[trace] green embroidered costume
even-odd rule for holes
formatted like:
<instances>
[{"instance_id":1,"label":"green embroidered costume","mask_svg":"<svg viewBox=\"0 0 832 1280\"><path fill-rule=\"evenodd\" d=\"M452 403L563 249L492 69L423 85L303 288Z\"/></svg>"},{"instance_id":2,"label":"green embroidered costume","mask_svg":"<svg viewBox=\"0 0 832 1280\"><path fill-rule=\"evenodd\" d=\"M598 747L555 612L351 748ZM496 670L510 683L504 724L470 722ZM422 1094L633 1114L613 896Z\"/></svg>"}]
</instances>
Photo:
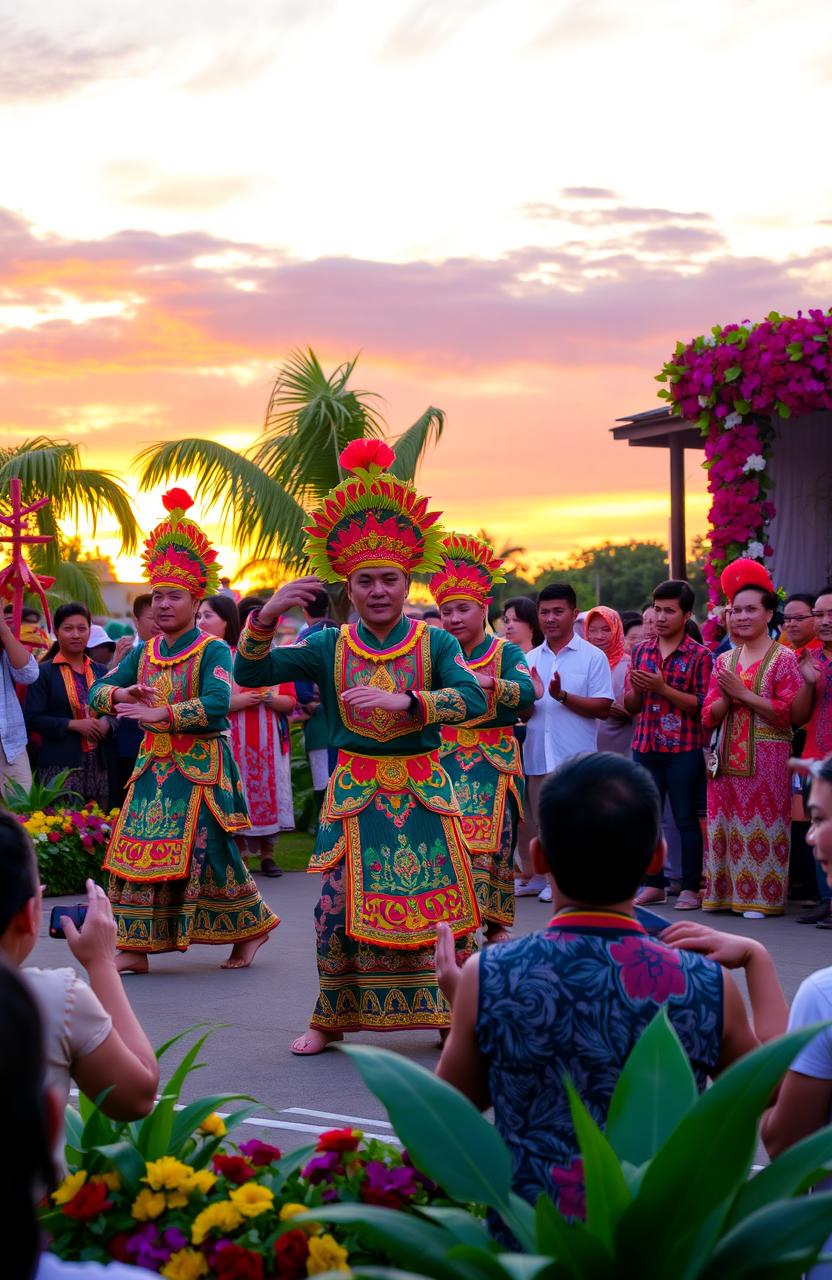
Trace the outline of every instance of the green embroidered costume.
<instances>
[{"instance_id":1,"label":"green embroidered costume","mask_svg":"<svg viewBox=\"0 0 832 1280\"><path fill-rule=\"evenodd\" d=\"M171 645L160 635L130 651L115 670L98 680L90 690L90 707L101 713L115 713L114 692L138 683L153 686L157 705L169 706L169 725L148 725L104 864L110 875L110 895L117 924L117 947L125 951L160 952L186 949L190 943L231 943L266 932L278 924L242 863L232 834L249 826L240 778L225 735L231 692L231 654L227 645L193 628Z\"/></svg>"},{"instance_id":2,"label":"green embroidered costume","mask_svg":"<svg viewBox=\"0 0 832 1280\"><path fill-rule=\"evenodd\" d=\"M476 894L484 921L500 925L512 926L515 914L513 856L517 823L522 816L524 782L519 746L513 730L520 711L534 704L534 689L524 655L518 647L498 637L487 637L464 659L471 672L494 679L494 688L485 691L488 707L486 713L461 725L443 725L441 758L453 784L462 815L462 831L471 855Z\"/></svg>"},{"instance_id":3,"label":"green embroidered costume","mask_svg":"<svg viewBox=\"0 0 832 1280\"><path fill-rule=\"evenodd\" d=\"M311 1025L330 1031L449 1026L450 1009L436 986L433 952L437 922L448 921L457 939L473 933L480 923L456 797L439 755L441 725L463 722L486 712L484 692L466 667L456 640L441 631L402 617L382 644L363 624L320 630L297 644L271 649L274 627L265 627L251 614L239 642L233 674L242 688L302 678L318 684L330 745L338 750L338 762L328 786L310 870L323 872L321 898L316 912L320 993ZM361 685L414 694L416 705L405 713L349 706L339 696L347 689Z\"/></svg>"}]
</instances>

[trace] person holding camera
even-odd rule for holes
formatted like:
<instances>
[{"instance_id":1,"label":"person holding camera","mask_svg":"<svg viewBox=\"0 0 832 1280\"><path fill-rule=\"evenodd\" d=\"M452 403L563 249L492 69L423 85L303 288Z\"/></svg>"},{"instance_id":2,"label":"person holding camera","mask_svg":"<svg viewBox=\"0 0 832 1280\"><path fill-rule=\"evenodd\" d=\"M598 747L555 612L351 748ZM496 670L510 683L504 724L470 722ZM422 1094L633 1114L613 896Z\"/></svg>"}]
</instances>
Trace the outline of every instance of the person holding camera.
<instances>
[{"instance_id":1,"label":"person holding camera","mask_svg":"<svg viewBox=\"0 0 832 1280\"><path fill-rule=\"evenodd\" d=\"M13 633L9 624L11 618L0 614L0 795L8 778L15 781L29 791L32 783L31 769L27 752L27 734L23 714L14 684L29 685L38 679L38 664L26 647Z\"/></svg>"},{"instance_id":2,"label":"person holding camera","mask_svg":"<svg viewBox=\"0 0 832 1280\"><path fill-rule=\"evenodd\" d=\"M138 1119L152 1110L159 1074L155 1054L126 996L115 963L115 927L111 907L101 887L87 881L86 915L79 930L68 915L60 920L72 955L87 972L88 984L70 967L47 969L23 966L38 940L41 917L41 898L36 857L30 838L18 818L0 812L0 957L20 970L37 1002L44 1022L48 1085L57 1087L65 1105L72 1079L86 1096L93 1099L109 1089L100 1106L112 1119Z\"/></svg>"}]
</instances>

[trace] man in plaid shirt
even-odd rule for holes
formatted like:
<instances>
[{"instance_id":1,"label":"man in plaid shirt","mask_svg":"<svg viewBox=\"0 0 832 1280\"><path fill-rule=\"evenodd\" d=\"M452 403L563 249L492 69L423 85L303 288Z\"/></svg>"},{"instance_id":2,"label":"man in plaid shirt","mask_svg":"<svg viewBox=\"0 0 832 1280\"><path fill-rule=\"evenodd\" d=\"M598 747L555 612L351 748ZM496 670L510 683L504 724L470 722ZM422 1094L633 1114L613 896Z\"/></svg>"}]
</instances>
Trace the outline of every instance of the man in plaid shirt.
<instances>
[{"instance_id":1,"label":"man in plaid shirt","mask_svg":"<svg viewBox=\"0 0 832 1280\"><path fill-rule=\"evenodd\" d=\"M624 705L634 717L633 758L650 772L664 801L667 796L681 840L682 886L676 905L677 910L698 909L703 850L699 811L703 803L705 782L701 712L712 669L712 657L709 651L686 635L685 627L694 606L694 594L687 581L669 580L658 585L653 594L657 636L634 646L625 686ZM641 905L666 902L666 883L664 873L647 878L636 900Z\"/></svg>"}]
</instances>

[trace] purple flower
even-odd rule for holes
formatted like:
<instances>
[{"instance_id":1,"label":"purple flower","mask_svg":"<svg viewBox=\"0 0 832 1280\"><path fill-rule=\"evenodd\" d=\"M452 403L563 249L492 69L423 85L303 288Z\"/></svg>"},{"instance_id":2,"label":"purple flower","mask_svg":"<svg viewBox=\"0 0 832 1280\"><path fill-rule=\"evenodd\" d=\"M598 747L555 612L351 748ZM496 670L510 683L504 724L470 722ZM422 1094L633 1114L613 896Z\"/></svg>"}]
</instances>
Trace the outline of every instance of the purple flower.
<instances>
[{"instance_id":1,"label":"purple flower","mask_svg":"<svg viewBox=\"0 0 832 1280\"><path fill-rule=\"evenodd\" d=\"M185 1247L188 1242L186 1235L176 1227L169 1227L161 1235L155 1223L149 1223L128 1240L125 1247L128 1253L136 1255L135 1265L151 1271L158 1271L169 1261L171 1254Z\"/></svg>"},{"instance_id":2,"label":"purple flower","mask_svg":"<svg viewBox=\"0 0 832 1280\"><path fill-rule=\"evenodd\" d=\"M331 1151L314 1156L301 1171L301 1176L313 1184L332 1180L335 1175L343 1171L339 1152Z\"/></svg>"},{"instance_id":3,"label":"purple flower","mask_svg":"<svg viewBox=\"0 0 832 1280\"><path fill-rule=\"evenodd\" d=\"M394 1192L403 1196L415 1195L418 1189L413 1169L405 1166L390 1167L379 1161L369 1161L366 1166L367 1183L373 1190L385 1193Z\"/></svg>"}]
</instances>

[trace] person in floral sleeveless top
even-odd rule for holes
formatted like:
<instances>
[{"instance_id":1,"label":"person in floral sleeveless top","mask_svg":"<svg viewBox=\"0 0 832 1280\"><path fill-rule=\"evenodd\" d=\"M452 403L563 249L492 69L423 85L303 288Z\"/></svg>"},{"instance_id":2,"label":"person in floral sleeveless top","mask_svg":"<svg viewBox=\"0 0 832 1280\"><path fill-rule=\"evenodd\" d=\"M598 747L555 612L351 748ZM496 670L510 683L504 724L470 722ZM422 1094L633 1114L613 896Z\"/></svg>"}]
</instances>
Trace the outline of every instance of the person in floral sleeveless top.
<instances>
[{"instance_id":1,"label":"person in floral sleeveless top","mask_svg":"<svg viewBox=\"0 0 832 1280\"><path fill-rule=\"evenodd\" d=\"M695 954L698 949L718 955L711 931L680 923L666 932L667 942L646 933L632 900L647 869L663 861L659 791L644 768L609 752L568 760L544 782L539 807L539 837L531 847L537 870L550 873L555 913L546 930L480 952L458 970L447 933L441 928L437 956L439 982L453 1008L451 1030L436 1072L483 1109L493 1104L496 1124L513 1156L513 1189L533 1204L541 1193L549 1195L566 1216L583 1216L583 1170L563 1077L569 1075L594 1118L603 1127L615 1085L632 1047L663 1006L688 1056L700 1089L730 1062L785 1027L786 1010L769 955L757 945L745 960L730 955L728 964L745 963L754 1019L752 1030L738 987L710 956Z\"/></svg>"}]
</instances>

